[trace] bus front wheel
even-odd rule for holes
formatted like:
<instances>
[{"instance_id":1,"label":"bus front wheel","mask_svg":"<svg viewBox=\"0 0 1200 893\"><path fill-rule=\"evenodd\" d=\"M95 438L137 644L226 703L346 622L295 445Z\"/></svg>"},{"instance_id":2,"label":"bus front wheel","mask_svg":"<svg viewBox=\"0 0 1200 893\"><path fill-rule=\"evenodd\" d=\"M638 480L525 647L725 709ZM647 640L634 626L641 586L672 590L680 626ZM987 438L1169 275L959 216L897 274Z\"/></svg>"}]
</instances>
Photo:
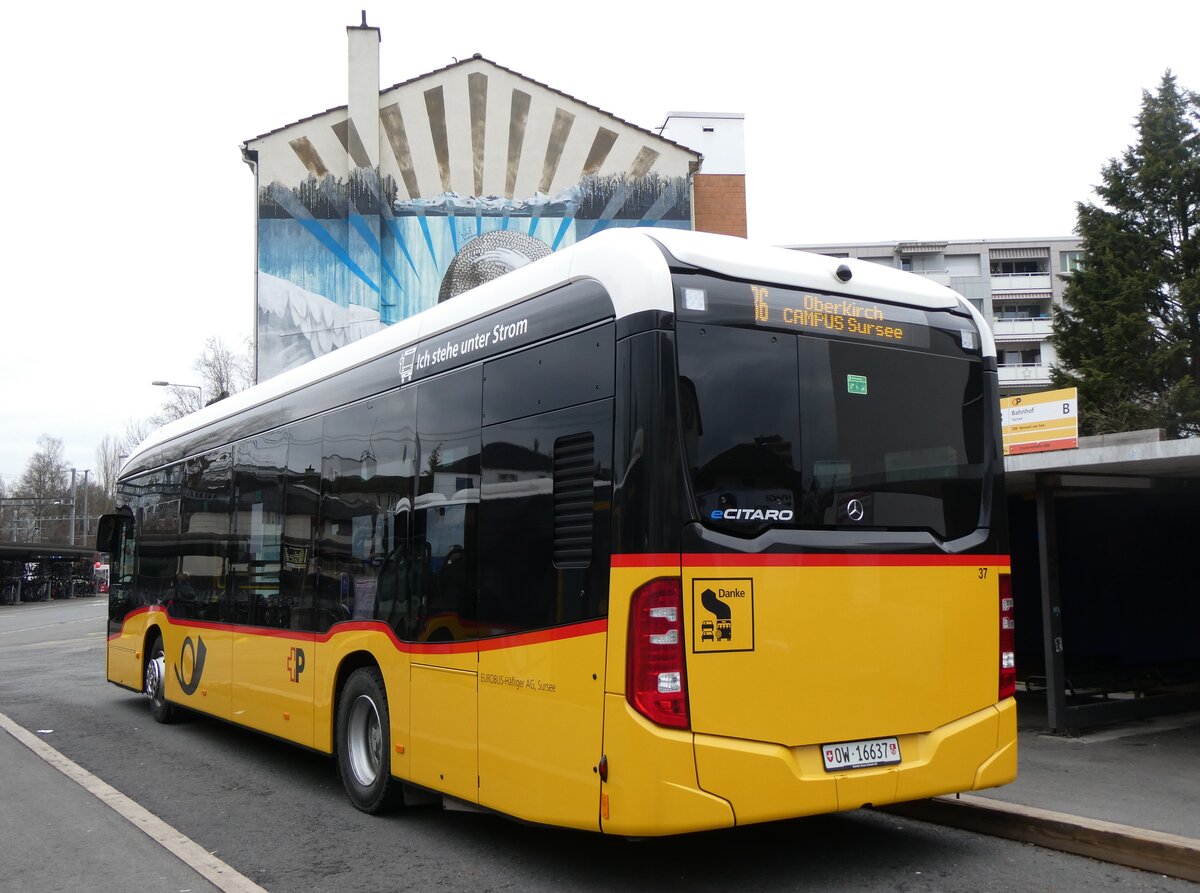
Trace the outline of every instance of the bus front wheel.
<instances>
[{"instance_id":1,"label":"bus front wheel","mask_svg":"<svg viewBox=\"0 0 1200 893\"><path fill-rule=\"evenodd\" d=\"M170 723L175 717L175 707L166 700L164 691L165 685L165 654L161 637L156 635L146 651L146 660L144 682L144 693L150 701L152 717L159 723Z\"/></svg>"},{"instance_id":2,"label":"bus front wheel","mask_svg":"<svg viewBox=\"0 0 1200 893\"><path fill-rule=\"evenodd\" d=\"M387 811L398 804L402 786L390 775L390 727L386 695L380 671L373 667L364 667L352 672L340 696L337 717L337 756L340 775L351 802L361 811L373 814Z\"/></svg>"}]
</instances>

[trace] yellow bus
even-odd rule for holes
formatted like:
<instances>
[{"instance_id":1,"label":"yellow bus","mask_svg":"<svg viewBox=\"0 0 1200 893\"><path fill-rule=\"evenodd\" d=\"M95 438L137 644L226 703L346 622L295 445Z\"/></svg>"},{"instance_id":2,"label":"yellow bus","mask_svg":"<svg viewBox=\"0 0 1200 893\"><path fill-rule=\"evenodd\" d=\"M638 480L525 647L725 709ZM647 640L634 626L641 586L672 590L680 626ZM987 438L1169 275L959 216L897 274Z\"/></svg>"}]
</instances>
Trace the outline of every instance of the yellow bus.
<instances>
[{"instance_id":1,"label":"yellow bus","mask_svg":"<svg viewBox=\"0 0 1200 893\"><path fill-rule=\"evenodd\" d=\"M334 756L351 803L369 813L431 795L530 822L632 836L664 835L829 812L1004 784L1016 777L1015 679L994 341L978 311L956 293L909 273L699 233L628 229L601 233L164 427L128 457L118 481L118 512L103 519L97 547L113 556L106 671L110 682L146 694L159 722L186 708Z\"/></svg>"}]
</instances>

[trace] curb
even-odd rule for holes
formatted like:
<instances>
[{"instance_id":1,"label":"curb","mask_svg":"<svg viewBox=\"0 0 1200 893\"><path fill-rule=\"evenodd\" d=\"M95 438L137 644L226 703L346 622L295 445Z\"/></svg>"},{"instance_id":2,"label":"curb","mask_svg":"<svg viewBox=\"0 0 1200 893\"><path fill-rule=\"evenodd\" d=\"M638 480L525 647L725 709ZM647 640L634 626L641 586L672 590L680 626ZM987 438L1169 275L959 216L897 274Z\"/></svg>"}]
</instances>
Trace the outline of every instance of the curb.
<instances>
[{"instance_id":1,"label":"curb","mask_svg":"<svg viewBox=\"0 0 1200 893\"><path fill-rule=\"evenodd\" d=\"M1200 840L971 795L958 795L880 807L881 811L919 820L1029 843L1044 847L1200 883Z\"/></svg>"}]
</instances>

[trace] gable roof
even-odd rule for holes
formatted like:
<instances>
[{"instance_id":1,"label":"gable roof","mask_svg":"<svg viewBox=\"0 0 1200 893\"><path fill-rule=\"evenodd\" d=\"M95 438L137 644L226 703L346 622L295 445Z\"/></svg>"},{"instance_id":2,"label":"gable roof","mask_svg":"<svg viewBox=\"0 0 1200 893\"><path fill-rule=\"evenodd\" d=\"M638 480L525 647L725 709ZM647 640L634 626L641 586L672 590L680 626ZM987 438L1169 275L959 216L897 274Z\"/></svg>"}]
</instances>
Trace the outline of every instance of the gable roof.
<instances>
[{"instance_id":1,"label":"gable roof","mask_svg":"<svg viewBox=\"0 0 1200 893\"><path fill-rule=\"evenodd\" d=\"M380 96L393 91L480 60L490 66L601 114L634 130L700 158L700 153L668 138L659 133L640 126L558 89L493 61L477 53L471 56L386 87L380 88ZM300 124L308 122L334 112L347 111L347 104L342 104L308 116L259 134L245 141L243 147L248 147L251 143Z\"/></svg>"}]
</instances>

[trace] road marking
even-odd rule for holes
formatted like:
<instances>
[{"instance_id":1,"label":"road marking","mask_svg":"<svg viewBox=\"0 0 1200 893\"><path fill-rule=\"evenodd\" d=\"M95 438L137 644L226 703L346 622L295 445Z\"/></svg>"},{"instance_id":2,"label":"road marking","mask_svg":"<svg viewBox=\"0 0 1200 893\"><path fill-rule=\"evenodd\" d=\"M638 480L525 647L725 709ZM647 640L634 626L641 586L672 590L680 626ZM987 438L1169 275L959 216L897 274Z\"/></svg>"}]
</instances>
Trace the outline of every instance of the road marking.
<instances>
[{"instance_id":1,"label":"road marking","mask_svg":"<svg viewBox=\"0 0 1200 893\"><path fill-rule=\"evenodd\" d=\"M23 648L32 648L86 641L93 639L102 634L94 633L90 633L83 636L70 639L54 640L49 640L30 643L14 644L4 647L8 650Z\"/></svg>"},{"instance_id":2,"label":"road marking","mask_svg":"<svg viewBox=\"0 0 1200 893\"><path fill-rule=\"evenodd\" d=\"M42 624L34 626L29 626L6 630L0 630L0 636L8 635L67 625L82 623L95 624L97 620L93 617L86 617L72 620L66 620L54 623Z\"/></svg>"},{"instance_id":3,"label":"road marking","mask_svg":"<svg viewBox=\"0 0 1200 893\"><path fill-rule=\"evenodd\" d=\"M0 727L46 762L89 792L177 857L224 893L268 893L264 889L132 800L75 763L4 714L0 712Z\"/></svg>"}]
</instances>

